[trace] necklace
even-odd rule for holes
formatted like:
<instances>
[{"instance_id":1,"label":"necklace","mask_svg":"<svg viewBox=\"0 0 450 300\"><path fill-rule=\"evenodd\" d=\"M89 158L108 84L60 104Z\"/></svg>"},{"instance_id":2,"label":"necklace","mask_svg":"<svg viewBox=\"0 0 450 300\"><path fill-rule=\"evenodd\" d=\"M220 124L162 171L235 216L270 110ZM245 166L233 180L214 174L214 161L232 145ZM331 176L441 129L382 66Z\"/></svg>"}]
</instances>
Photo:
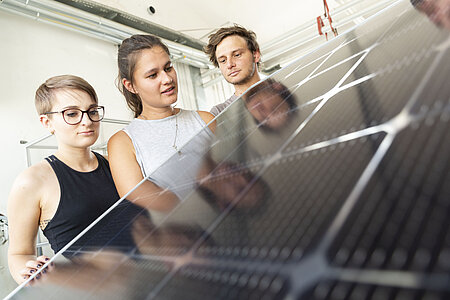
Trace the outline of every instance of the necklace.
<instances>
[{"instance_id":1,"label":"necklace","mask_svg":"<svg viewBox=\"0 0 450 300\"><path fill-rule=\"evenodd\" d=\"M175 114L175 134L174 141L172 147L176 150L179 155L181 155L181 151L178 148L176 144L178 131L178 118L177 120L178 114Z\"/></svg>"},{"instance_id":2,"label":"necklace","mask_svg":"<svg viewBox=\"0 0 450 300\"><path fill-rule=\"evenodd\" d=\"M179 155L181 155L182 154L177 145L176 146L178 131L178 121L177 116L178 118L178 113L174 113L175 119L175 135L172 147L176 150ZM146 120L150 120L142 114L139 117L137 117Z\"/></svg>"}]
</instances>

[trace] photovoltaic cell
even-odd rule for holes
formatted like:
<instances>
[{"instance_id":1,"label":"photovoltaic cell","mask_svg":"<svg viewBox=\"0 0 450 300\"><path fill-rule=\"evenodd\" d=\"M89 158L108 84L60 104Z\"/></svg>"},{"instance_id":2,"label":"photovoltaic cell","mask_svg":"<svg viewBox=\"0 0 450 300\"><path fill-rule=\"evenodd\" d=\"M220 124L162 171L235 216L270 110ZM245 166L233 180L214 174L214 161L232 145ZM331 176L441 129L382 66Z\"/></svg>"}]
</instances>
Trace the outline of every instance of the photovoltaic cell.
<instances>
[{"instance_id":1,"label":"photovoltaic cell","mask_svg":"<svg viewBox=\"0 0 450 300\"><path fill-rule=\"evenodd\" d=\"M325 45L277 72L248 91L217 117L214 138L201 132L155 172L173 169L178 171L172 182L161 183L161 192L145 193L146 181L137 187L133 195L122 201L81 237L54 258L56 267L40 279L40 283L19 289L11 297L18 299L239 299L448 299L450 295L450 170L449 166L450 140L450 84L450 37L448 29L412 6L409 1L399 1L356 28L333 39ZM158 204L173 200L173 192L178 201L164 212L154 209ZM138 198L145 207L132 204Z\"/></svg>"},{"instance_id":2,"label":"photovoltaic cell","mask_svg":"<svg viewBox=\"0 0 450 300\"><path fill-rule=\"evenodd\" d=\"M387 72L353 86L345 89L332 96L326 103L314 116L305 127L292 141L285 150L288 151L316 143L328 140L353 132L385 123L400 113L412 96L417 86L422 78L420 71L424 72L433 60L432 56L428 58L400 69ZM410 75L408 79L400 89L390 83L395 81L400 77L404 76L405 72Z\"/></svg>"},{"instance_id":3,"label":"photovoltaic cell","mask_svg":"<svg viewBox=\"0 0 450 300\"><path fill-rule=\"evenodd\" d=\"M381 285L361 284L356 284L347 282L331 281L326 281L319 284L301 297L298 299L307 300L328 300L349 299L353 300L364 299L372 300L391 299L400 300L413 299L436 300L441 300L448 299L450 293L439 293L435 291L424 289L401 288Z\"/></svg>"},{"instance_id":4,"label":"photovoltaic cell","mask_svg":"<svg viewBox=\"0 0 450 300\"><path fill-rule=\"evenodd\" d=\"M285 156L281 159L272 163L261 175L260 185L267 185L266 200L260 204L264 207L253 215L247 214L241 215L239 207L233 208L229 213L229 218L233 218L233 225L226 222L219 225L210 235L216 246L201 246L199 250L205 254L212 254L219 259L231 256L243 259L266 260L298 260L316 244L339 208L343 203L372 157L383 137L383 133L375 136L356 140L333 147L324 148L313 151ZM285 178L295 178L296 184L292 185ZM254 185L249 188L249 193L255 189ZM245 201L245 193L240 201Z\"/></svg>"},{"instance_id":5,"label":"photovoltaic cell","mask_svg":"<svg viewBox=\"0 0 450 300\"><path fill-rule=\"evenodd\" d=\"M450 202L449 198L450 174L448 170L448 153L450 153L450 134L448 121L442 122L440 113L436 113L404 130L398 136L387 153L361 197L366 200L358 203L331 249L331 259L335 265L351 268L363 268L393 270L407 270L417 272L450 272L450 264L444 260L448 257L449 246L450 224L448 219Z\"/></svg>"},{"instance_id":6,"label":"photovoltaic cell","mask_svg":"<svg viewBox=\"0 0 450 300\"><path fill-rule=\"evenodd\" d=\"M248 272L230 269L204 268L192 265L189 265L182 268L162 290L156 298L161 299L198 299L199 295L211 299L276 299L283 298L286 293L288 283L285 279L277 275L260 272Z\"/></svg>"}]
</instances>

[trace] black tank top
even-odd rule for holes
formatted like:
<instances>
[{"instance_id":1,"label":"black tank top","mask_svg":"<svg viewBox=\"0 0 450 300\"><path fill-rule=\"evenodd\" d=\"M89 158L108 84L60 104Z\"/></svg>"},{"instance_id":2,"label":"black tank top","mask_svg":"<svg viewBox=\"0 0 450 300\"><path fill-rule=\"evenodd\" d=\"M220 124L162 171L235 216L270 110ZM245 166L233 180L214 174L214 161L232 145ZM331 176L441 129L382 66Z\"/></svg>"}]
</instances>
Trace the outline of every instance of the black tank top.
<instances>
[{"instance_id":1,"label":"black tank top","mask_svg":"<svg viewBox=\"0 0 450 300\"><path fill-rule=\"evenodd\" d=\"M90 172L79 172L69 167L53 155L46 158L53 169L59 181L61 197L56 213L43 231L55 253L61 249L96 219L120 198L114 184L108 162L104 157L97 153L93 152L98 160L98 167ZM69 257L82 250L89 250L93 248L110 247L126 252L134 249L135 244L130 233L131 224L137 216L143 213L143 209L125 200L112 211L65 252L64 256Z\"/></svg>"}]
</instances>

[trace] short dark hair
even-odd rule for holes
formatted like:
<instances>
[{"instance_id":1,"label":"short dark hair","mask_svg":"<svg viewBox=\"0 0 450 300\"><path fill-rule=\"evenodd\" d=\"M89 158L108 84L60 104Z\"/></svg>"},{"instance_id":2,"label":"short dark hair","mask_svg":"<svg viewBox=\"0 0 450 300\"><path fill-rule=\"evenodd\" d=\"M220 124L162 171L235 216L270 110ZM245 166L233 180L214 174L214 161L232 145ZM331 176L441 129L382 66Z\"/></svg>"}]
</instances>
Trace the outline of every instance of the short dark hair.
<instances>
[{"instance_id":1,"label":"short dark hair","mask_svg":"<svg viewBox=\"0 0 450 300\"><path fill-rule=\"evenodd\" d=\"M98 101L97 95L94 89L88 82L81 78L77 76L71 75L58 75L60 76L55 76L48 79L42 84L39 87L36 91L35 98L35 103L36 109L39 115L46 113L51 111L55 98L55 92L62 90L78 90L86 92L97 105Z\"/></svg>"},{"instance_id":2,"label":"short dark hair","mask_svg":"<svg viewBox=\"0 0 450 300\"><path fill-rule=\"evenodd\" d=\"M236 35L241 37L245 39L248 48L252 53L260 50L258 43L256 39L256 34L252 31L246 29L238 24L234 24L234 26L228 27L224 27L219 29L214 33L209 36L209 40L208 44L204 48L204 52L208 55L211 62L217 67L219 67L217 60L216 53L216 49L218 45L222 42L222 40L229 36ZM260 62L257 63L259 68Z\"/></svg>"},{"instance_id":3,"label":"short dark hair","mask_svg":"<svg viewBox=\"0 0 450 300\"><path fill-rule=\"evenodd\" d=\"M410 0L411 4L414 6L416 6L422 3L424 1L422 0Z\"/></svg>"},{"instance_id":4,"label":"short dark hair","mask_svg":"<svg viewBox=\"0 0 450 300\"><path fill-rule=\"evenodd\" d=\"M284 85L282 83L278 82L271 78L267 78L267 79L261 82L246 92L243 98L246 102L250 101L252 97L264 91L269 91L274 94L278 94L289 106L290 111L293 111L297 109L297 101L295 95L291 93L289 89Z\"/></svg>"}]
</instances>

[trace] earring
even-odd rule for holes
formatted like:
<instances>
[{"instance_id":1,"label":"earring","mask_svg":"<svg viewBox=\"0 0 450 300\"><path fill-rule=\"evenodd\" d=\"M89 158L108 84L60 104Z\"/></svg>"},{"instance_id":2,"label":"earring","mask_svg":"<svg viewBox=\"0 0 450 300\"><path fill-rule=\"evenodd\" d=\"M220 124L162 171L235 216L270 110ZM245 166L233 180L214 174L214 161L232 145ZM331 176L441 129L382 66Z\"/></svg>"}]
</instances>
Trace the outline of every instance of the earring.
<instances>
[{"instance_id":1,"label":"earring","mask_svg":"<svg viewBox=\"0 0 450 300\"><path fill-rule=\"evenodd\" d=\"M50 132L53 136L55 132L56 131L52 130Z\"/></svg>"}]
</instances>

